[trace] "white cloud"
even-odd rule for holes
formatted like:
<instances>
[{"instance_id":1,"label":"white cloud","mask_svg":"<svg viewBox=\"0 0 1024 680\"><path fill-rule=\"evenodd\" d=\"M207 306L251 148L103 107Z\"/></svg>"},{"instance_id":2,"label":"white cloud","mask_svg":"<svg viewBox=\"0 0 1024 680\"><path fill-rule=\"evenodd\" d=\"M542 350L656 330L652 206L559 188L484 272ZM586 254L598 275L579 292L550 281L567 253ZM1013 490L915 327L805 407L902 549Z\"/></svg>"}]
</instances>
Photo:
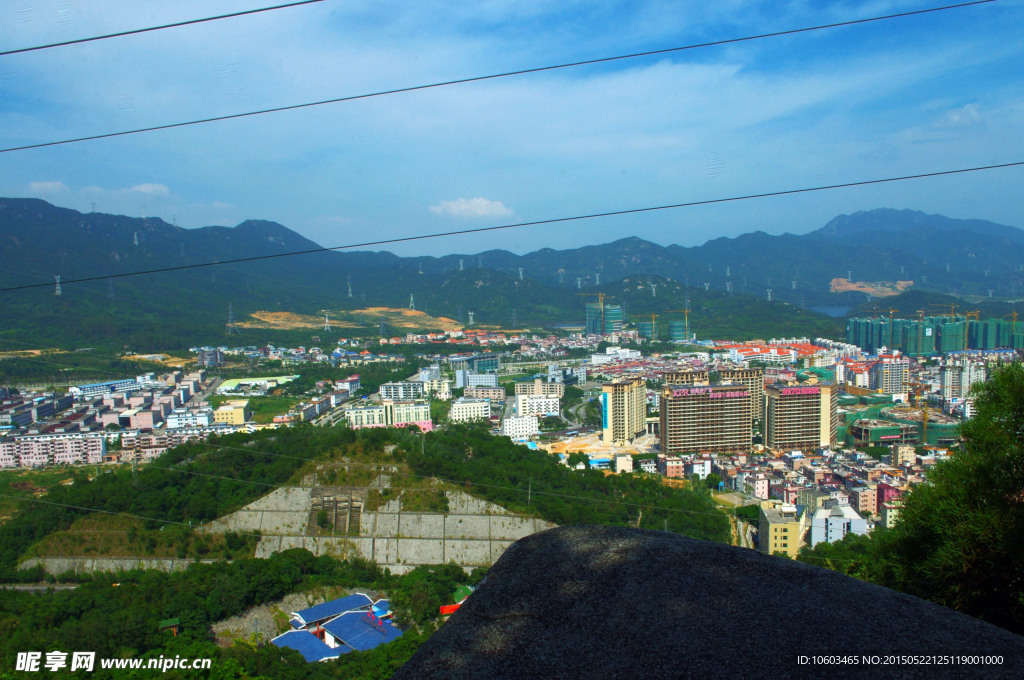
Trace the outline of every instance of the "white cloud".
<instances>
[{"instance_id":1,"label":"white cloud","mask_svg":"<svg viewBox=\"0 0 1024 680\"><path fill-rule=\"evenodd\" d=\"M943 122L947 125L955 127L962 127L976 125L982 123L982 117L979 111L979 105L975 103L965 105L965 106L947 111Z\"/></svg>"},{"instance_id":2,"label":"white cloud","mask_svg":"<svg viewBox=\"0 0 1024 680\"><path fill-rule=\"evenodd\" d=\"M67 191L68 187L63 182L57 181L44 181L40 182L31 182L29 185L32 193L37 194L52 194Z\"/></svg>"},{"instance_id":3,"label":"white cloud","mask_svg":"<svg viewBox=\"0 0 1024 680\"><path fill-rule=\"evenodd\" d=\"M504 205L501 201L492 201L481 197L469 199L461 198L451 201L443 201L438 205L429 207L430 211L439 214L458 217L505 217L513 215L513 210Z\"/></svg>"},{"instance_id":4,"label":"white cloud","mask_svg":"<svg viewBox=\"0 0 1024 680\"><path fill-rule=\"evenodd\" d=\"M170 195L170 191L167 186L160 184L150 183L146 183L131 187L130 191L140 193L151 196L165 197Z\"/></svg>"}]
</instances>

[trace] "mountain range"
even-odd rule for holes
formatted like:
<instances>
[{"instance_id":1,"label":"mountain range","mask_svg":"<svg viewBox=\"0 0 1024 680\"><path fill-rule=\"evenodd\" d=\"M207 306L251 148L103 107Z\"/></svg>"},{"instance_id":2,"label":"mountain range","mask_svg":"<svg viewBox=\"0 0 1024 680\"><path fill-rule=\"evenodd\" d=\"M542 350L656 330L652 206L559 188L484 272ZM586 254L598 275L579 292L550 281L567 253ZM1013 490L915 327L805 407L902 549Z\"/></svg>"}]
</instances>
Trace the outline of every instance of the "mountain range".
<instances>
[{"instance_id":1,"label":"mountain range","mask_svg":"<svg viewBox=\"0 0 1024 680\"><path fill-rule=\"evenodd\" d=\"M328 251L280 224L252 219L233 227L181 228L158 219L78 212L34 199L0 198L0 289L43 284L39 287L3 292L5 328L24 336L55 338L50 342L115 341L130 337L132 344L152 348L169 347L223 333L230 307L236 321L256 310L339 313L365 307L415 307L432 315L466 320L473 310L478 324L534 326L581 321L585 297L602 291L636 320L654 314L681 319L680 309L691 308L691 324L698 333L744 337L837 332L838 323L804 308L828 306L849 308L871 300L862 292L831 292L836 278L869 283L907 281L910 290L998 299L1015 298L1024 281L1024 230L979 220L958 220L906 210L883 209L838 216L816 231L801 235L752 232L733 238L719 238L696 247L662 246L634 237L567 250L542 249L522 255L500 250L432 257L400 257L388 252ZM63 285L61 297L54 296L56 275L64 281L87 278L88 282ZM170 270L141 276L122 275L156 269ZM251 261L213 266L207 264L247 258Z\"/></svg>"}]
</instances>

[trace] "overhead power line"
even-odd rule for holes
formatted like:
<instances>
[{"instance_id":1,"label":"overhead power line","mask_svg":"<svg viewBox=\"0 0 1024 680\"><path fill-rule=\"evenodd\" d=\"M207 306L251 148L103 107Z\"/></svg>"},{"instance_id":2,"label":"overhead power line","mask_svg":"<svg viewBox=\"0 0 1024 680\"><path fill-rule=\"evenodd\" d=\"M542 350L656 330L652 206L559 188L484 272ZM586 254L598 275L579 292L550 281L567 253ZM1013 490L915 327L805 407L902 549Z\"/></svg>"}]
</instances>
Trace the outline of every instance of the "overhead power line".
<instances>
[{"instance_id":1,"label":"overhead power line","mask_svg":"<svg viewBox=\"0 0 1024 680\"><path fill-rule=\"evenodd\" d=\"M874 179L711 199L587 214L486 227L482 227L348 244L289 252L237 258L212 262L183 265L116 274L107 274L62 280L62 285L177 271L334 251L362 248L438 238L528 227L669 210L708 205L864 186L1024 166L1024 160L1014 162ZM52 282L48 282L0 288L0 293L54 286Z\"/></svg>"},{"instance_id":2,"label":"overhead power line","mask_svg":"<svg viewBox=\"0 0 1024 680\"><path fill-rule=\"evenodd\" d=\"M840 22L687 45L545 66L537 67L411 86L270 108L234 114L224 115L134 129L0 149L0 153L20 151L184 127L314 107L443 87L572 68L659 55L783 36L902 18L992 3L999 0L974 0L969 2Z\"/></svg>"},{"instance_id":3,"label":"overhead power line","mask_svg":"<svg viewBox=\"0 0 1024 680\"><path fill-rule=\"evenodd\" d=\"M41 45L4 51L0 51L0 57L73 45L133 35L231 18L322 2L325 0L301 0L296 2L242 11L226 14L144 28L134 29L120 32Z\"/></svg>"}]
</instances>

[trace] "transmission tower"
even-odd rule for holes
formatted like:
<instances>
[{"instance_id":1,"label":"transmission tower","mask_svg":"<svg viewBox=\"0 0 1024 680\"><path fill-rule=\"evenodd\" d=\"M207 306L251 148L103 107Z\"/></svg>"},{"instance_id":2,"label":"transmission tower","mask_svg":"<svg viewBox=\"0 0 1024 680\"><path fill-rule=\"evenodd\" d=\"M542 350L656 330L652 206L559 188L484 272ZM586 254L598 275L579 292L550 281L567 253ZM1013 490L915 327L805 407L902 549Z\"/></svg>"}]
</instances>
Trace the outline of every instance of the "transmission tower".
<instances>
[{"instance_id":1,"label":"transmission tower","mask_svg":"<svg viewBox=\"0 0 1024 680\"><path fill-rule=\"evenodd\" d=\"M797 282L795 279L791 281L791 288L792 290L796 290L796 286Z\"/></svg>"},{"instance_id":2,"label":"transmission tower","mask_svg":"<svg viewBox=\"0 0 1024 680\"><path fill-rule=\"evenodd\" d=\"M852 281L852 270L848 270L848 275L847 279L848 281Z\"/></svg>"},{"instance_id":3,"label":"transmission tower","mask_svg":"<svg viewBox=\"0 0 1024 680\"><path fill-rule=\"evenodd\" d=\"M472 311L468 311L468 325L471 326L474 324L474 312Z\"/></svg>"},{"instance_id":4,"label":"transmission tower","mask_svg":"<svg viewBox=\"0 0 1024 680\"><path fill-rule=\"evenodd\" d=\"M325 309L325 322L324 331L331 331L332 329L329 320L329 316Z\"/></svg>"},{"instance_id":5,"label":"transmission tower","mask_svg":"<svg viewBox=\"0 0 1024 680\"><path fill-rule=\"evenodd\" d=\"M418 273L422 275L423 274L422 263L419 263L418 272Z\"/></svg>"},{"instance_id":6,"label":"transmission tower","mask_svg":"<svg viewBox=\"0 0 1024 680\"><path fill-rule=\"evenodd\" d=\"M62 289L60 281L61 281L61 275L55 275L55 296L62 296Z\"/></svg>"},{"instance_id":7,"label":"transmission tower","mask_svg":"<svg viewBox=\"0 0 1024 680\"><path fill-rule=\"evenodd\" d=\"M600 285L600 273L595 273L595 285Z\"/></svg>"},{"instance_id":8,"label":"transmission tower","mask_svg":"<svg viewBox=\"0 0 1024 680\"><path fill-rule=\"evenodd\" d=\"M710 283L706 282L702 285L704 285L706 291L708 291L710 286Z\"/></svg>"},{"instance_id":9,"label":"transmission tower","mask_svg":"<svg viewBox=\"0 0 1024 680\"><path fill-rule=\"evenodd\" d=\"M771 288L767 288L767 301L770 302L772 301L772 290Z\"/></svg>"},{"instance_id":10,"label":"transmission tower","mask_svg":"<svg viewBox=\"0 0 1024 680\"><path fill-rule=\"evenodd\" d=\"M577 288L580 289L582 288L582 279L581 277L577 277Z\"/></svg>"},{"instance_id":11,"label":"transmission tower","mask_svg":"<svg viewBox=\"0 0 1024 680\"><path fill-rule=\"evenodd\" d=\"M652 292L652 297L656 297L656 284L653 282L649 282L649 286Z\"/></svg>"},{"instance_id":12,"label":"transmission tower","mask_svg":"<svg viewBox=\"0 0 1024 680\"><path fill-rule=\"evenodd\" d=\"M459 260L459 271L464 271L464 261L461 257Z\"/></svg>"},{"instance_id":13,"label":"transmission tower","mask_svg":"<svg viewBox=\"0 0 1024 680\"><path fill-rule=\"evenodd\" d=\"M408 309L415 310L414 298L412 293L410 293L409 307L410 308Z\"/></svg>"},{"instance_id":14,"label":"transmission tower","mask_svg":"<svg viewBox=\"0 0 1024 680\"><path fill-rule=\"evenodd\" d=\"M521 282L523 279L523 267L519 267L518 269L519 279Z\"/></svg>"},{"instance_id":15,"label":"transmission tower","mask_svg":"<svg viewBox=\"0 0 1024 680\"><path fill-rule=\"evenodd\" d=\"M139 247L139 241L138 232L133 232L133 245L137 247L138 245Z\"/></svg>"},{"instance_id":16,"label":"transmission tower","mask_svg":"<svg viewBox=\"0 0 1024 680\"><path fill-rule=\"evenodd\" d=\"M347 281L347 296L348 300L353 298L353 294L351 280L351 275L349 275Z\"/></svg>"},{"instance_id":17,"label":"transmission tower","mask_svg":"<svg viewBox=\"0 0 1024 680\"><path fill-rule=\"evenodd\" d=\"M565 274L564 270L559 269L561 270L558 271L559 281L560 284L564 284L564 278ZM1024 270L1024 268L1021 269Z\"/></svg>"},{"instance_id":18,"label":"transmission tower","mask_svg":"<svg viewBox=\"0 0 1024 680\"><path fill-rule=\"evenodd\" d=\"M226 335L239 334L238 330L236 326L233 311L233 305L229 302L228 319L226 330Z\"/></svg>"}]
</instances>

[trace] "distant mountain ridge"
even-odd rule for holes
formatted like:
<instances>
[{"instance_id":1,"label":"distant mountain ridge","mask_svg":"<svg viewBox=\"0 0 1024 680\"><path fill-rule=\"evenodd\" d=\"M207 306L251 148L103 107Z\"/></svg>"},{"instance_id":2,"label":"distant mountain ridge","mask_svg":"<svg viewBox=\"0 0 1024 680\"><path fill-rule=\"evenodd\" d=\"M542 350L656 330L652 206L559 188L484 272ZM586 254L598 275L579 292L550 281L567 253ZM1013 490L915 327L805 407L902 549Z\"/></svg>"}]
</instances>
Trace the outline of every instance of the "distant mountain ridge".
<instances>
[{"instance_id":1,"label":"distant mountain ridge","mask_svg":"<svg viewBox=\"0 0 1024 680\"><path fill-rule=\"evenodd\" d=\"M464 321L473 310L478 323L510 326L582 321L585 296L603 292L635 318L658 313L662 325L690 307L697 332L746 337L832 331L836 325L800 308L817 306L852 306L866 301L863 293L829 293L830 280L851 274L854 281L914 280L914 288L961 295L1012 297L1024 288L1024 231L979 220L958 220L916 212L884 209L838 216L820 229L803 235L750 232L734 238L717 238L697 247L663 246L635 237L567 250L542 249L522 255L500 250L439 257L400 257L390 252L328 251L281 224L250 219L234 227L179 228L160 219L77 212L36 199L0 198L0 288L43 283L45 287L5 294L4 320L10 325L31 325L37 332L117 337L125 331L159 338L162 347L187 329L223 329L231 306L237 320L256 310L283 310L317 314L322 310L406 306ZM49 284L57 274L65 280L93 277L97 281L67 287L57 300ZM177 271L134 277L117 277L132 272L169 268ZM53 316L75 321L76 329L53 325ZM248 258L252 261L220 266L193 266ZM301 251L318 251L296 256L278 256Z\"/></svg>"}]
</instances>

